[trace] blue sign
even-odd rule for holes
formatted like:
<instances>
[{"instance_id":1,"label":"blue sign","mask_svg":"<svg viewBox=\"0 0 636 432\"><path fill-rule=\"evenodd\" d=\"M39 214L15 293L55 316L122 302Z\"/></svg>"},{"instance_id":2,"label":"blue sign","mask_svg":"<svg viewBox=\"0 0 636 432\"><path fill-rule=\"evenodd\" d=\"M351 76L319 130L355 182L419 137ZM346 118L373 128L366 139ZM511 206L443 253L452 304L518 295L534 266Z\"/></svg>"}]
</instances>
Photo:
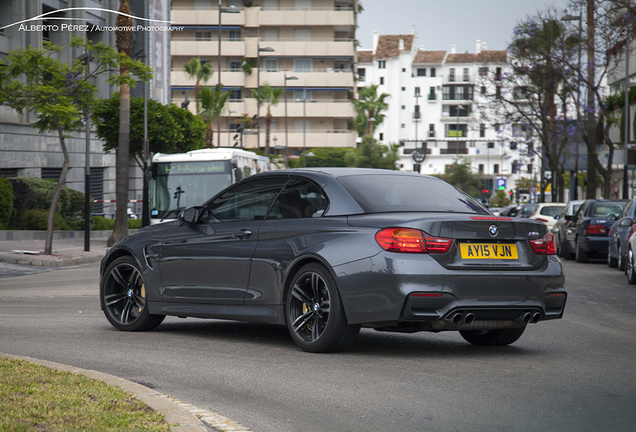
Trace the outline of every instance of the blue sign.
<instances>
[{"instance_id":1,"label":"blue sign","mask_svg":"<svg viewBox=\"0 0 636 432\"><path fill-rule=\"evenodd\" d=\"M504 177L498 177L496 180L496 189L499 190L506 190L506 178Z\"/></svg>"}]
</instances>

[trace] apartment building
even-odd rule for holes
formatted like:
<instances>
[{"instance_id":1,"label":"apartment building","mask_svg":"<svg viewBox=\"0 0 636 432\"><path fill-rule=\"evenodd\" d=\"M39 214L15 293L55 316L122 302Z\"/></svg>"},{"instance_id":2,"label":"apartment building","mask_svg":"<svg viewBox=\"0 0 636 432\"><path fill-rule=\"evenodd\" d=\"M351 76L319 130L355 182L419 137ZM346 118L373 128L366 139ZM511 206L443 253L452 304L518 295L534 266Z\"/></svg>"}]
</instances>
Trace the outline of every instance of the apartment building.
<instances>
[{"instance_id":1,"label":"apartment building","mask_svg":"<svg viewBox=\"0 0 636 432\"><path fill-rule=\"evenodd\" d=\"M428 50L423 46L417 46L417 34L381 35L375 32L372 50L358 50L358 88L371 84L379 84L378 91L389 94L386 118L376 131L375 138L385 144L400 144L400 170L418 171L424 174L440 174L459 157L469 158L475 172L481 173L490 192L498 186L507 191L513 190L518 177L531 177L537 173L537 158L532 140L521 125L499 124L485 120L482 110L488 99L498 91L497 79L508 71L506 51L488 50L485 43L476 40L474 53L457 53L453 45L450 50Z\"/></svg>"},{"instance_id":2,"label":"apartment building","mask_svg":"<svg viewBox=\"0 0 636 432\"><path fill-rule=\"evenodd\" d=\"M211 63L214 74L205 85L217 86L220 81L225 91L231 91L229 102L219 121L213 121L214 145L229 146L243 145L247 149L265 148L265 119L267 106L259 107L251 92L266 84L287 89L276 106L271 107L272 120L271 127L270 148L294 157L314 147L356 147L356 134L350 130L350 124L355 115L351 101L355 91L354 70L356 58L355 36L357 0L219 0L172 0L171 19L185 30L171 36L171 96L174 103L194 101L194 80L187 75L184 67L193 57ZM236 133L243 115L257 119L260 114L260 131L256 120L242 134ZM188 107L194 112L194 102ZM220 125L220 142L218 131Z\"/></svg>"}]
</instances>

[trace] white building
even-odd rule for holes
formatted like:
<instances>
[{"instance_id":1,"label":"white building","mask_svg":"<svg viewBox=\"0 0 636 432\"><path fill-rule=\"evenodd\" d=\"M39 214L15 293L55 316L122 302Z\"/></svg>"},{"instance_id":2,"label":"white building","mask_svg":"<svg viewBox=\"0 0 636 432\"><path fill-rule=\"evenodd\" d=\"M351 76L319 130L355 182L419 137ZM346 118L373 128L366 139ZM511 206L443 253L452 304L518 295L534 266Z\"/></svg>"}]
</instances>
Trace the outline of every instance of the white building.
<instances>
[{"instance_id":1,"label":"white building","mask_svg":"<svg viewBox=\"0 0 636 432\"><path fill-rule=\"evenodd\" d=\"M469 158L475 172L482 173L490 195L496 184L503 185L501 179L505 179L505 191L512 191L519 177L534 177L538 168L532 142L527 140L526 133L516 125L496 125L483 119L479 106L486 101L486 96L497 91L496 81L507 69L507 51L487 50L486 44L477 40L474 53L457 53L453 44L450 51L426 50L424 46L418 47L415 33L402 35L379 35L375 32L372 50L358 50L358 88L371 84L379 84L378 92L390 94L385 121L376 129L375 138L385 144L400 144L400 169L407 171L419 171L424 174L440 174L459 157ZM427 156L419 165L413 156L416 151Z\"/></svg>"}]
</instances>

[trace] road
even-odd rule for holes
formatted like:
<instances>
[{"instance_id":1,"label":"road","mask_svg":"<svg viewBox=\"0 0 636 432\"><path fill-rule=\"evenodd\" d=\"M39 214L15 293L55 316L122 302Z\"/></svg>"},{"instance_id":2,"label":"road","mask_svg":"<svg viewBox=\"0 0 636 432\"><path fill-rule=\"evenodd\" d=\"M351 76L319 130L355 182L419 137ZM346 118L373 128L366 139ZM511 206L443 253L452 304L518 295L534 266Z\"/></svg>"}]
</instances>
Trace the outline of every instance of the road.
<instances>
[{"instance_id":1,"label":"road","mask_svg":"<svg viewBox=\"0 0 636 432\"><path fill-rule=\"evenodd\" d=\"M336 354L308 354L296 348L284 328L224 321L169 318L153 332L129 333L115 331L107 322L98 306L97 264L0 279L0 352L38 358L108 373L146 385L171 396L225 416L257 432L407 431L633 431L636 424L636 286L628 285L623 274L601 263L583 264L564 261L569 298L564 319L531 325L517 343L508 347L473 347L455 333L394 334L363 330L352 351Z\"/></svg>"}]
</instances>

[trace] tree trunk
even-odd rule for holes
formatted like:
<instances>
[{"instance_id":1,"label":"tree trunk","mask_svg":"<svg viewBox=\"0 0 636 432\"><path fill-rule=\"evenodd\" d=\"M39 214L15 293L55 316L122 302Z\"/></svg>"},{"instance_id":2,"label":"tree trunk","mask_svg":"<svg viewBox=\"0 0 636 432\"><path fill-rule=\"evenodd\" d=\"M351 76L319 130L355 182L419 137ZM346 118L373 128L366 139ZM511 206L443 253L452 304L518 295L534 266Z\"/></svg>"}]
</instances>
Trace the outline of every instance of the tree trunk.
<instances>
[{"instance_id":1,"label":"tree trunk","mask_svg":"<svg viewBox=\"0 0 636 432\"><path fill-rule=\"evenodd\" d=\"M107 246L112 246L112 244L128 235L128 217L127 210L128 206L129 176L129 148L130 126L130 86L125 84L120 87L120 118L119 141L116 153L116 201L115 224L114 230L107 242Z\"/></svg>"},{"instance_id":2,"label":"tree trunk","mask_svg":"<svg viewBox=\"0 0 636 432\"><path fill-rule=\"evenodd\" d=\"M587 0L587 39L586 43L587 47L587 78L588 82L587 95L586 142L588 147L587 178L587 183L586 198L591 199L595 199L597 190L596 181L597 172L595 162L598 157L596 150L596 142L594 130L595 95L592 87L595 81L595 48L594 44L595 30L594 13L595 9L594 0Z\"/></svg>"},{"instance_id":3,"label":"tree trunk","mask_svg":"<svg viewBox=\"0 0 636 432\"><path fill-rule=\"evenodd\" d=\"M54 227L54 218L60 194L65 181L66 176L69 166L69 157L65 141L64 132L56 120L56 125L64 158L64 160L61 173L52 198L51 205L47 222L47 230L44 250L44 254L51 255L53 250L52 247Z\"/></svg>"}]
</instances>

